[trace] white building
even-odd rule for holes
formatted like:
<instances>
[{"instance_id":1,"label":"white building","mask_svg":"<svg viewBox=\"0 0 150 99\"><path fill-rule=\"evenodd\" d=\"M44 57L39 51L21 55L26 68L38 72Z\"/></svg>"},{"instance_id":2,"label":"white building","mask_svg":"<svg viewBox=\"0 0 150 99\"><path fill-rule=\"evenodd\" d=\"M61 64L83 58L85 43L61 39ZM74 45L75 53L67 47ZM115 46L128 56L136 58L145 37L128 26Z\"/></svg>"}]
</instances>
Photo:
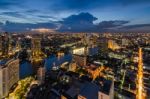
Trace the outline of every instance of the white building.
<instances>
[{"instance_id":1,"label":"white building","mask_svg":"<svg viewBox=\"0 0 150 99\"><path fill-rule=\"evenodd\" d=\"M8 95L9 91L15 83L17 83L19 79L19 60L17 59L13 59L9 60L6 60L0 61L0 99L3 98Z\"/></svg>"}]
</instances>

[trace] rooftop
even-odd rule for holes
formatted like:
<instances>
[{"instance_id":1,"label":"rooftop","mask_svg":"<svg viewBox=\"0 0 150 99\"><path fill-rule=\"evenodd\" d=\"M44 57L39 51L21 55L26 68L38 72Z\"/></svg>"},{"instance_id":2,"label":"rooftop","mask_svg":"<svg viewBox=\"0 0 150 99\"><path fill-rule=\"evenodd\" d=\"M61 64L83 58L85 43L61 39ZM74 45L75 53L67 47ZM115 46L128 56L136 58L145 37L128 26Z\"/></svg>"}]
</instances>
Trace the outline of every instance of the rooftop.
<instances>
[{"instance_id":1,"label":"rooftop","mask_svg":"<svg viewBox=\"0 0 150 99\"><path fill-rule=\"evenodd\" d=\"M104 79L97 79L98 81L98 83L91 82L87 81L82 81L74 80L70 87L66 92L64 95L68 97L71 97L73 99L77 97L79 95L80 95L87 98L88 99L98 99L98 93L99 91L105 94L109 95L110 90L112 83L112 81Z\"/></svg>"},{"instance_id":2,"label":"rooftop","mask_svg":"<svg viewBox=\"0 0 150 99\"><path fill-rule=\"evenodd\" d=\"M0 66L2 67L10 60L8 59L2 59L4 60L0 60Z\"/></svg>"},{"instance_id":3,"label":"rooftop","mask_svg":"<svg viewBox=\"0 0 150 99\"><path fill-rule=\"evenodd\" d=\"M99 83L97 83L100 87L100 91L108 95L109 95L112 83L112 82L113 81L102 78L98 78L97 81Z\"/></svg>"},{"instance_id":4,"label":"rooftop","mask_svg":"<svg viewBox=\"0 0 150 99\"><path fill-rule=\"evenodd\" d=\"M7 58L5 59L1 59L0 62L0 68L3 68L7 65L5 64L11 61L15 59L11 58L13 59Z\"/></svg>"},{"instance_id":5,"label":"rooftop","mask_svg":"<svg viewBox=\"0 0 150 99\"><path fill-rule=\"evenodd\" d=\"M79 95L86 97L86 99L98 99L98 93L100 89L99 88L96 84L89 82L85 82L85 84L83 85L81 90L80 91Z\"/></svg>"}]
</instances>

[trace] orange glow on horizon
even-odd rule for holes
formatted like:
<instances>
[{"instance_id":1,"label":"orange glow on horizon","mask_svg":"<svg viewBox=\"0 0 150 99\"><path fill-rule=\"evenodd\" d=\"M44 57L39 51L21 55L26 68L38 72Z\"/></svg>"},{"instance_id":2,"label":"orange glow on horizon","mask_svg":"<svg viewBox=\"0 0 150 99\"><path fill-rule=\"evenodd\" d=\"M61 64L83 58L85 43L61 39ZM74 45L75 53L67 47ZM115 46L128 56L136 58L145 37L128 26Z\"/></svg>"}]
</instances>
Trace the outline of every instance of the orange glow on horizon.
<instances>
[{"instance_id":1,"label":"orange glow on horizon","mask_svg":"<svg viewBox=\"0 0 150 99\"><path fill-rule=\"evenodd\" d=\"M50 32L54 32L56 30L52 29L43 28L40 28L36 29L31 29L31 31L36 32L45 33Z\"/></svg>"}]
</instances>

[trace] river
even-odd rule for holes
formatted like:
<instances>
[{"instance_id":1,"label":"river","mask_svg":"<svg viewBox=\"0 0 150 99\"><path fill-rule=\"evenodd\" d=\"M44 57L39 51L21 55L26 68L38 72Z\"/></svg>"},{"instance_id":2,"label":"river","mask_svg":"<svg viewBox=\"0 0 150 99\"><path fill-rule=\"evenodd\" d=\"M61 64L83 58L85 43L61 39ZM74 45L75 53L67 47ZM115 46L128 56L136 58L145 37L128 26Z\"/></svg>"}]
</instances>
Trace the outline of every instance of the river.
<instances>
[{"instance_id":1,"label":"river","mask_svg":"<svg viewBox=\"0 0 150 99\"><path fill-rule=\"evenodd\" d=\"M45 63L44 65L48 71L49 70L52 68L53 64L57 65L55 66L60 65L65 62L71 62L72 58L72 54L66 54L63 56L59 58L55 56L57 55L52 55L48 57L45 59ZM20 74L20 79L24 78L31 75L33 72L32 68L32 64L30 62L26 61L25 61L21 63L20 66L20 71L19 76ZM92 55L97 53L98 52L98 48L96 47L94 48L89 48L89 55Z\"/></svg>"}]
</instances>

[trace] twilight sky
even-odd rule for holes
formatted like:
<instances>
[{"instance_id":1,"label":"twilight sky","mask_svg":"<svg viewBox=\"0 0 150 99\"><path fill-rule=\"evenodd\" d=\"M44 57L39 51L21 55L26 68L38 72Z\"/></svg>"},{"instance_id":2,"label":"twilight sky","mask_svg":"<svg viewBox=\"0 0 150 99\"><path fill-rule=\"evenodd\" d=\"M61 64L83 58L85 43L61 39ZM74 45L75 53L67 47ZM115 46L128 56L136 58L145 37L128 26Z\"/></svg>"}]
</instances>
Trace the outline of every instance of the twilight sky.
<instances>
[{"instance_id":1,"label":"twilight sky","mask_svg":"<svg viewBox=\"0 0 150 99\"><path fill-rule=\"evenodd\" d=\"M0 30L3 31L17 32L26 31L31 31L37 29L43 28L50 29L63 32L149 32L150 30L150 0L0 0Z\"/></svg>"}]
</instances>

